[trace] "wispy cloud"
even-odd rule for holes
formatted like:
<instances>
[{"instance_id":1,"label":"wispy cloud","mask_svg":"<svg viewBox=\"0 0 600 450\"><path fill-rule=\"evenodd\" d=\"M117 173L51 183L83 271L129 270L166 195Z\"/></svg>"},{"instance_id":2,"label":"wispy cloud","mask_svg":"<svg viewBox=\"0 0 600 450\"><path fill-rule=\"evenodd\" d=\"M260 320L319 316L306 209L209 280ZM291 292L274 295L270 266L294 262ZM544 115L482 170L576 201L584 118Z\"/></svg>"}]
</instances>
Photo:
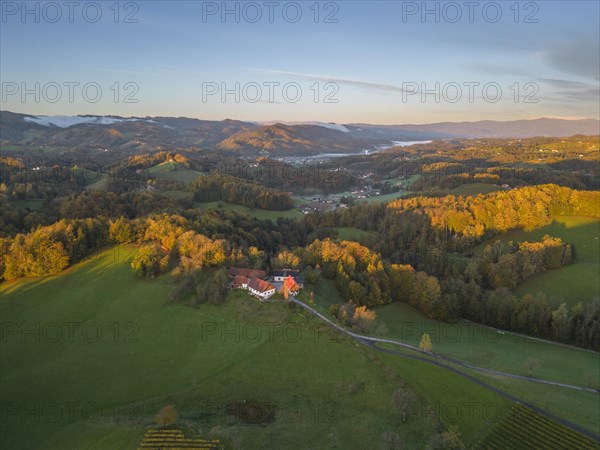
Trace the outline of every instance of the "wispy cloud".
<instances>
[{"instance_id":1,"label":"wispy cloud","mask_svg":"<svg viewBox=\"0 0 600 450\"><path fill-rule=\"evenodd\" d=\"M541 85L541 90L548 98L556 101L571 102L584 102L597 103L600 99L600 86L574 80L543 78L539 80Z\"/></svg>"},{"instance_id":2,"label":"wispy cloud","mask_svg":"<svg viewBox=\"0 0 600 450\"><path fill-rule=\"evenodd\" d=\"M547 49L539 53L539 57L545 62L561 72L578 76L590 78L596 80L600 80L598 71L600 64L600 44L595 38L581 37L576 38L572 37L570 39L562 42L557 42Z\"/></svg>"},{"instance_id":3,"label":"wispy cloud","mask_svg":"<svg viewBox=\"0 0 600 450\"><path fill-rule=\"evenodd\" d=\"M126 69L116 68L98 68L97 71L108 73L118 73L132 75L141 75L145 73L143 71Z\"/></svg>"},{"instance_id":4,"label":"wispy cloud","mask_svg":"<svg viewBox=\"0 0 600 450\"><path fill-rule=\"evenodd\" d=\"M391 84L340 77L314 74L309 74L296 72L265 69L246 69L248 70L265 74L274 75L300 79L305 79L323 82L330 82L372 90L391 92L402 93L403 89L399 86Z\"/></svg>"}]
</instances>

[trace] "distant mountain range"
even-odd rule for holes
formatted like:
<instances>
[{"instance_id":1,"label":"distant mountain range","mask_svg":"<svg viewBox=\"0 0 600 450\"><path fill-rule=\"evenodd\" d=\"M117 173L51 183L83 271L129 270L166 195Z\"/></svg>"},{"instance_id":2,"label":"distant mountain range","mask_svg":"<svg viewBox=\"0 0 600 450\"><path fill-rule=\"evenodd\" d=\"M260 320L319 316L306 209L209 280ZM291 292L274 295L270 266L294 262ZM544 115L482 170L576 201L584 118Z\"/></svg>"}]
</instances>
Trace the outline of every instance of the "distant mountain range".
<instances>
[{"instance_id":1,"label":"distant mountain range","mask_svg":"<svg viewBox=\"0 0 600 450\"><path fill-rule=\"evenodd\" d=\"M179 117L137 117L125 118L117 116L39 116L0 111L0 141L1 145L75 147L101 147L134 153L145 151L179 149L183 148L215 151L237 154L257 154L264 152L279 156L353 152L393 145L393 141L410 141L457 138L527 138L541 136L563 137L579 134L588 135L600 135L600 121L591 119L573 120L546 118L509 121L448 122L419 125L396 125L309 123L281 123L263 124L232 120L210 121Z\"/></svg>"}]
</instances>

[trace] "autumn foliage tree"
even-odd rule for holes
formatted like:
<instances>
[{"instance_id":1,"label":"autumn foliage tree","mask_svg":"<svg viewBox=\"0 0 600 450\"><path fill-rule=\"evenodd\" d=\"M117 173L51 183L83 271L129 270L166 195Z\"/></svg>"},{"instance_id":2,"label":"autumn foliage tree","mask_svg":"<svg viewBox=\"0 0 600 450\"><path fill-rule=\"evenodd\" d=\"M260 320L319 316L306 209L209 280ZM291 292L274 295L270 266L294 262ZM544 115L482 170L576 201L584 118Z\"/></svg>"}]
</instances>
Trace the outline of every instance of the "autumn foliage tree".
<instances>
[{"instance_id":1,"label":"autumn foliage tree","mask_svg":"<svg viewBox=\"0 0 600 450\"><path fill-rule=\"evenodd\" d=\"M431 352L432 348L432 346L431 339L428 333L424 333L422 336L419 346L419 347L422 352L427 352L425 353Z\"/></svg>"},{"instance_id":2,"label":"autumn foliage tree","mask_svg":"<svg viewBox=\"0 0 600 450\"><path fill-rule=\"evenodd\" d=\"M160 410L157 414L155 419L158 426L162 427L166 427L176 422L177 418L177 411L173 405L167 405Z\"/></svg>"}]
</instances>

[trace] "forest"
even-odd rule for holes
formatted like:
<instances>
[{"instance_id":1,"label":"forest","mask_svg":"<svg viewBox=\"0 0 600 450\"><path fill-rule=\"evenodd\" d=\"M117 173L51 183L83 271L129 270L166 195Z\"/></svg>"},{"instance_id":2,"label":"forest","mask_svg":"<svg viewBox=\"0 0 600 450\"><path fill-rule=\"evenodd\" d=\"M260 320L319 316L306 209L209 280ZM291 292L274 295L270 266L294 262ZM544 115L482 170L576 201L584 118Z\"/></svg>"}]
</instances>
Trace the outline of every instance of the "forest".
<instances>
[{"instance_id":1,"label":"forest","mask_svg":"<svg viewBox=\"0 0 600 450\"><path fill-rule=\"evenodd\" d=\"M231 211L182 209L178 205L152 193L127 193L119 195L94 191L74 196L61 204L56 213L60 218L56 223L1 239L0 273L5 280L54 274L106 245L118 243L135 244L141 249L132 264L133 272L150 279L169 269L176 269L177 282L172 299L182 299L194 289L194 280L204 267L244 266L267 269L278 261L295 261L309 278L333 279L343 298L359 306L372 307L398 301L409 303L431 318L452 322L462 317L484 324L598 349L599 300L595 299L572 306L553 306L543 294L516 297L511 291L529 277L570 264L577 251L559 238L546 236L540 241L503 244L499 241L485 246L480 254L471 254L473 246L504 231L519 228L531 229L549 223L552 215L569 214L600 217L600 192L578 191L555 185L542 185L470 197L455 196L435 197L414 196L380 205L359 205L329 213L309 214L300 220L280 219L275 223ZM354 242L329 239L326 230L337 226L352 227L377 233L378 239L367 246ZM158 212L166 207L171 213Z\"/></svg>"}]
</instances>

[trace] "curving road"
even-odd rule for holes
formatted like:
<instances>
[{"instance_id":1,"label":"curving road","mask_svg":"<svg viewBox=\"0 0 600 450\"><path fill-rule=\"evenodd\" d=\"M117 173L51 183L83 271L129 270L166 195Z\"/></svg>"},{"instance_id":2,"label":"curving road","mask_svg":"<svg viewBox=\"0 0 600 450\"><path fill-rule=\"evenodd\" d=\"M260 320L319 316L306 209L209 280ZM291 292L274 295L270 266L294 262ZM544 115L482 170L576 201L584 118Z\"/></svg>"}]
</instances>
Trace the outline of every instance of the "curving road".
<instances>
[{"instance_id":1,"label":"curving road","mask_svg":"<svg viewBox=\"0 0 600 450\"><path fill-rule=\"evenodd\" d=\"M444 368L496 393L510 401L517 402L546 417L600 442L600 436L579 426L554 415L540 408L476 378L450 365L450 363L465 368L499 376L562 387L582 391L598 393L595 389L588 388L544 380L537 379L475 366L456 359L443 356L438 354L436 362L415 353L415 355L377 346L378 343L386 343L399 346L407 349L422 353L418 347L398 341L390 339L367 336L355 333L337 324L310 306L290 295L289 300L300 306L321 319L339 331L351 337L361 344L366 345L376 350L397 355L403 357L417 360Z\"/></svg>"}]
</instances>

